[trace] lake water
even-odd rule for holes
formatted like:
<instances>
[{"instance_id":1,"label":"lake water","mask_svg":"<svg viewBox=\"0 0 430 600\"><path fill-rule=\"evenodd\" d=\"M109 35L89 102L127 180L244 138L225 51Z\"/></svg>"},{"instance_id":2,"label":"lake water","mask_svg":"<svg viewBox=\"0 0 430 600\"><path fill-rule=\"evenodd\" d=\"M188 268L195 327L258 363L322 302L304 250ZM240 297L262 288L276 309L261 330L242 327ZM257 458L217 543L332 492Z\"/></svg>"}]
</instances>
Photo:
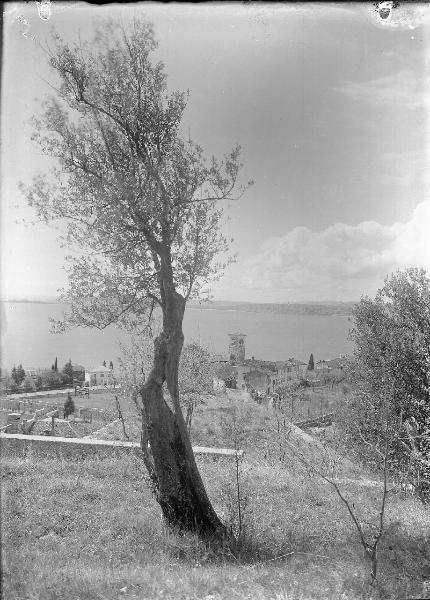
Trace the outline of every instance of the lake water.
<instances>
[{"instance_id":1,"label":"lake water","mask_svg":"<svg viewBox=\"0 0 430 600\"><path fill-rule=\"evenodd\" d=\"M186 341L200 340L212 353L227 354L228 333L237 332L246 334L246 356L270 360L286 360L289 356L308 362L310 352L316 360L333 358L351 352L352 344L347 338L351 324L347 316L326 316L255 313L232 310L202 309L191 307L186 310L184 321L184 332ZM103 331L80 328L61 334L50 334L49 317L60 319L64 308L61 304L21 303L1 302L2 340L2 365L7 368L19 363L29 367L50 367L57 356L61 366L69 359L90 368L101 364L103 360L115 362L120 353L118 342L120 334L113 326Z\"/></svg>"}]
</instances>

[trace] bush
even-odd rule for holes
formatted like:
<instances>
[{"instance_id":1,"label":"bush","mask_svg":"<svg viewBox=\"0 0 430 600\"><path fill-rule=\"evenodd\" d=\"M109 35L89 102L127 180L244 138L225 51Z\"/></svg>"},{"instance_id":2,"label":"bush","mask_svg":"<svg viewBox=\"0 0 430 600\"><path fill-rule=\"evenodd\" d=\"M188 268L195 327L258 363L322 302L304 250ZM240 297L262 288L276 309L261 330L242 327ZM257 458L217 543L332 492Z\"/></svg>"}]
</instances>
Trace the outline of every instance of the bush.
<instances>
[{"instance_id":1,"label":"bush","mask_svg":"<svg viewBox=\"0 0 430 600\"><path fill-rule=\"evenodd\" d=\"M41 378L43 386L49 389L58 389L64 387L68 384L68 376L63 373L56 371L51 370L47 370L42 373Z\"/></svg>"},{"instance_id":2,"label":"bush","mask_svg":"<svg viewBox=\"0 0 430 600\"><path fill-rule=\"evenodd\" d=\"M66 419L67 417L75 412L75 405L70 393L68 393L67 398L64 405L64 418Z\"/></svg>"},{"instance_id":3,"label":"bush","mask_svg":"<svg viewBox=\"0 0 430 600\"><path fill-rule=\"evenodd\" d=\"M26 378L23 383L23 391L27 393L32 391L33 389L32 381L30 379Z\"/></svg>"},{"instance_id":4,"label":"bush","mask_svg":"<svg viewBox=\"0 0 430 600\"><path fill-rule=\"evenodd\" d=\"M340 421L347 438L357 447L359 453L368 453L367 449L379 441L380 431L378 423L387 419L383 413L387 410L394 441L392 459L395 463L394 471L408 478L419 494L423 501L430 501L430 404L430 279L423 269L408 269L395 273L386 279L384 287L379 291L374 299L364 298L353 308L354 328L351 335L355 344L354 361L350 367L349 377L354 385L354 397L349 401L348 412L350 417Z\"/></svg>"}]
</instances>

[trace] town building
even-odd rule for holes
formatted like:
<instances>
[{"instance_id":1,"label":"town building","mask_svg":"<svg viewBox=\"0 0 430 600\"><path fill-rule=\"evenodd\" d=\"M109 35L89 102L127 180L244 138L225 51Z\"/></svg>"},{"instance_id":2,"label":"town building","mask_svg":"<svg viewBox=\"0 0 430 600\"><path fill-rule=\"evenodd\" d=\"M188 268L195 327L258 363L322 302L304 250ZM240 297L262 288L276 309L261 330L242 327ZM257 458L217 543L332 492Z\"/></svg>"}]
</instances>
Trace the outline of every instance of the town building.
<instances>
[{"instance_id":1,"label":"town building","mask_svg":"<svg viewBox=\"0 0 430 600\"><path fill-rule=\"evenodd\" d=\"M285 361L280 361L276 362L252 358L246 359L246 354L245 341L246 335L241 333L233 333L229 334L229 357L230 363L236 374L236 385L238 389L256 392L269 395L275 393L276 387L282 382L301 378L306 376L307 364L294 358L290 358Z\"/></svg>"},{"instance_id":2,"label":"town building","mask_svg":"<svg viewBox=\"0 0 430 600\"><path fill-rule=\"evenodd\" d=\"M227 375L230 380L232 375L226 368L226 361L229 361L237 389L260 394L270 395L275 393L278 386L283 383L308 378L308 364L295 358L291 357L284 361L271 361L255 359L254 357L247 359L246 354L245 342L246 334L240 333L230 333L229 338L229 358L219 355L214 356L212 362L217 363L219 367L217 377L213 384L218 389L223 389L223 383L227 382ZM345 356L329 360L322 359L315 363L315 371L319 373L327 373L340 374L346 366L347 360Z\"/></svg>"},{"instance_id":3,"label":"town building","mask_svg":"<svg viewBox=\"0 0 430 600\"><path fill-rule=\"evenodd\" d=\"M306 376L307 364L294 358L290 358L286 361L279 361L276 363L278 379L280 382L303 378Z\"/></svg>"},{"instance_id":4,"label":"town building","mask_svg":"<svg viewBox=\"0 0 430 600\"><path fill-rule=\"evenodd\" d=\"M269 395L275 391L277 383L277 379L276 375L272 370L259 367L250 369L250 371L244 374L244 382L247 390Z\"/></svg>"},{"instance_id":5,"label":"town building","mask_svg":"<svg viewBox=\"0 0 430 600\"><path fill-rule=\"evenodd\" d=\"M115 382L114 374L112 369L103 365L101 365L85 372L85 381L89 383L90 386L103 386L113 385Z\"/></svg>"},{"instance_id":6,"label":"town building","mask_svg":"<svg viewBox=\"0 0 430 600\"><path fill-rule=\"evenodd\" d=\"M31 367L23 367L24 369L26 378L33 380L36 380L37 378L40 374L40 369L38 369Z\"/></svg>"},{"instance_id":7,"label":"town building","mask_svg":"<svg viewBox=\"0 0 430 600\"><path fill-rule=\"evenodd\" d=\"M345 356L341 356L338 358L333 359L327 362L330 369L332 369L343 370L346 366L347 362L347 358Z\"/></svg>"},{"instance_id":8,"label":"town building","mask_svg":"<svg viewBox=\"0 0 430 600\"><path fill-rule=\"evenodd\" d=\"M343 356L334 359L328 360L321 360L316 363L315 368L317 371L330 372L336 374L340 374L345 368L347 364L347 357Z\"/></svg>"},{"instance_id":9,"label":"town building","mask_svg":"<svg viewBox=\"0 0 430 600\"><path fill-rule=\"evenodd\" d=\"M209 358L210 362L214 364L224 364L229 363L229 359L225 356L220 354L211 354Z\"/></svg>"},{"instance_id":10,"label":"town building","mask_svg":"<svg viewBox=\"0 0 430 600\"><path fill-rule=\"evenodd\" d=\"M329 365L329 361L328 361L324 359L316 362L315 366L315 370L318 371L328 372L330 369Z\"/></svg>"}]
</instances>

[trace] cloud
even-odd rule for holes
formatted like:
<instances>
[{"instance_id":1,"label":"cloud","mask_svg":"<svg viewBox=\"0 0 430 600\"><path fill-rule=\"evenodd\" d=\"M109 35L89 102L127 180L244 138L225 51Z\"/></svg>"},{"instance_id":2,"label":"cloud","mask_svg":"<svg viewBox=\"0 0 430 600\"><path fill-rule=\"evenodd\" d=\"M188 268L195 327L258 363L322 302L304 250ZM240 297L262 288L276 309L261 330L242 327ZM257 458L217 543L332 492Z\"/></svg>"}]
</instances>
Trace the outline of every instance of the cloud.
<instances>
[{"instance_id":1,"label":"cloud","mask_svg":"<svg viewBox=\"0 0 430 600\"><path fill-rule=\"evenodd\" d=\"M408 69L404 69L399 72L367 81L358 81L346 80L340 85L335 87L334 90L357 102L366 102L385 109L393 108L414 109L420 108L429 109L428 86L428 82L426 77L418 76Z\"/></svg>"},{"instance_id":2,"label":"cloud","mask_svg":"<svg viewBox=\"0 0 430 600\"><path fill-rule=\"evenodd\" d=\"M259 253L245 263L245 273L242 278L243 286L253 291L260 300L264 297L269 301L308 300L349 300L358 298L363 294L373 294L381 285L385 276L398 268L413 266L424 267L430 271L430 237L427 232L430 219L430 200L416 206L410 222L384 225L372 221L362 222L355 226L342 223L337 223L319 232L313 231L306 227L297 227L283 236L270 238L264 242Z\"/></svg>"}]
</instances>

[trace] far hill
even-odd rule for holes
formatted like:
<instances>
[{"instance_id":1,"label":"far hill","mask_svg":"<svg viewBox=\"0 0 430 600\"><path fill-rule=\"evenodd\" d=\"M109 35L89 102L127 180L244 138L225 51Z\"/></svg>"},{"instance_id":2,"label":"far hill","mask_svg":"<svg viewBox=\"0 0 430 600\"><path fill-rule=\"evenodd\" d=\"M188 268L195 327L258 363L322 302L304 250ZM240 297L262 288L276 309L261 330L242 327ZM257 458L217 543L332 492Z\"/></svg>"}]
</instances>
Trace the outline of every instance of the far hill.
<instances>
[{"instance_id":1,"label":"far hill","mask_svg":"<svg viewBox=\"0 0 430 600\"><path fill-rule=\"evenodd\" d=\"M265 303L246 302L234 301L220 301L204 302L192 301L188 303L188 308L197 308L213 310L231 310L256 313L289 314L298 315L324 315L351 316L353 307L357 302L339 302L335 301L315 302ZM1 302L8 303L52 304L59 303L55 298L46 297L38 299L2 299Z\"/></svg>"},{"instance_id":2,"label":"far hill","mask_svg":"<svg viewBox=\"0 0 430 600\"><path fill-rule=\"evenodd\" d=\"M348 316L352 314L352 310L357 302L343 302L329 301L325 302L289 303L259 303L228 301L212 301L214 302L203 303L193 302L189 303L189 308L196 308L218 310L232 310L259 313L293 314L300 315L335 315Z\"/></svg>"}]
</instances>

